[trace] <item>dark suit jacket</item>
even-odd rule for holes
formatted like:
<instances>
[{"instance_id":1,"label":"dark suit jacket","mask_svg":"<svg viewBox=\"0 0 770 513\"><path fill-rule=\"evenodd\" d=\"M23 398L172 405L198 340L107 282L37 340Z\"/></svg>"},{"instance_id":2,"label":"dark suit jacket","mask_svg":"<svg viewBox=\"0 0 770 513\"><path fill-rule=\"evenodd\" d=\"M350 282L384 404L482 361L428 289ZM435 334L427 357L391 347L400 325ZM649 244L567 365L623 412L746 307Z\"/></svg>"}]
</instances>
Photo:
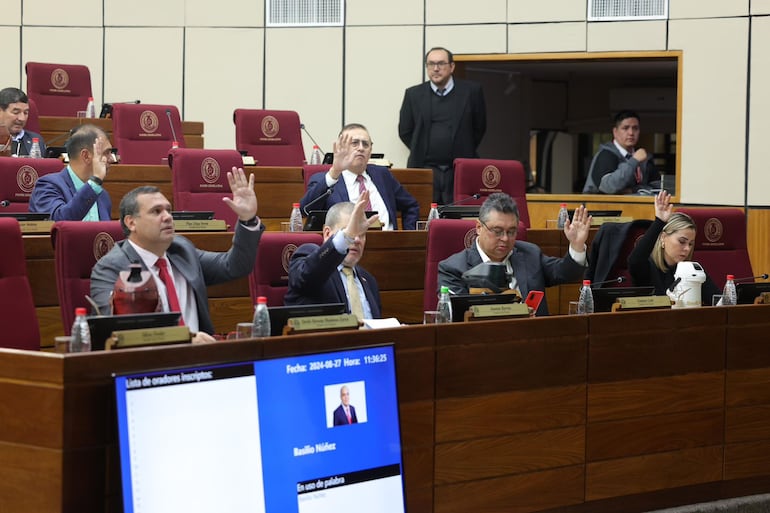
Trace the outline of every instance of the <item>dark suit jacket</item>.
<instances>
[{"instance_id":1,"label":"dark suit jacket","mask_svg":"<svg viewBox=\"0 0 770 513\"><path fill-rule=\"evenodd\" d=\"M519 289L524 298L532 290L545 291L546 287L566 283L579 282L582 278L585 267L575 262L568 254L562 258L545 256L537 245L521 241L516 241L513 252L510 258ZM458 294L468 294L468 288L462 279L462 273L481 263L482 259L474 243L472 247L455 254L440 262L438 266L438 286L448 286L451 291ZM547 301L541 301L537 312L538 316L548 315Z\"/></svg>"},{"instance_id":2,"label":"dark suit jacket","mask_svg":"<svg viewBox=\"0 0 770 513\"><path fill-rule=\"evenodd\" d=\"M457 95L462 108L453 113L452 125L454 132L452 147L453 151L449 164L456 158L478 158L477 149L486 131L486 107L482 88L478 83L454 78L454 87L450 94ZM431 124L431 100L435 94L430 86L430 81L406 89L400 112L399 125L399 137L410 150L408 167L420 168L426 165L425 159L428 149Z\"/></svg>"},{"instance_id":3,"label":"dark suit jacket","mask_svg":"<svg viewBox=\"0 0 770 513\"><path fill-rule=\"evenodd\" d=\"M344 259L346 255L338 253L333 244L331 237L321 247L314 244L303 244L293 253L290 264L288 289L284 299L285 305L336 303L343 303L347 305L347 312L351 313L344 286L339 276L337 269ZM365 295L370 306L373 318L380 318L382 309L378 286L375 278L360 266L356 266L355 270L363 287Z\"/></svg>"},{"instance_id":4,"label":"dark suit jacket","mask_svg":"<svg viewBox=\"0 0 770 513\"><path fill-rule=\"evenodd\" d=\"M28 156L30 152L33 143L32 138L38 138L42 156L45 157L46 153L46 146L45 142L40 134L30 131L25 129L24 135L19 142L20 145L17 153L13 154L20 156Z\"/></svg>"},{"instance_id":5,"label":"dark suit jacket","mask_svg":"<svg viewBox=\"0 0 770 513\"><path fill-rule=\"evenodd\" d=\"M401 212L402 216L403 230L414 230L419 216L419 205L415 198L399 183L386 167L369 165L366 170L384 201L394 228L398 230L398 223L397 212ZM303 212L307 205L331 189L328 196L311 205L311 210L326 210L337 203L350 201L344 180L342 176L333 187L327 188L325 179L326 173L316 173L309 180L306 193L299 203Z\"/></svg>"},{"instance_id":6,"label":"dark suit jacket","mask_svg":"<svg viewBox=\"0 0 770 513\"><path fill-rule=\"evenodd\" d=\"M348 419L341 404L334 412L333 425L335 426L344 425L348 425ZM355 412L355 408L351 405L349 405L351 416L351 424L358 423L357 417Z\"/></svg>"},{"instance_id":7,"label":"dark suit jacket","mask_svg":"<svg viewBox=\"0 0 770 513\"><path fill-rule=\"evenodd\" d=\"M190 285L196 301L200 330L214 335L214 328L209 312L208 305L207 286L225 282L245 276L253 269L258 245L264 226L253 232L237 222L232 247L226 252L210 252L197 249L191 241L181 236L176 236L166 252L175 272L180 273ZM118 243L103 257L97 262L92 271L90 286L91 296L102 312L109 312L109 298L120 271L127 270L132 263L139 264L145 268L142 260L128 241L124 240Z\"/></svg>"},{"instance_id":8,"label":"dark suit jacket","mask_svg":"<svg viewBox=\"0 0 770 513\"><path fill-rule=\"evenodd\" d=\"M111 200L108 192L104 189L98 196L91 186L87 184L77 191L67 169L66 167L58 173L53 173L40 177L35 184L29 203L29 212L50 213L53 221L68 220L78 221L83 219L93 204L97 203L99 215L99 220L105 221L111 219Z\"/></svg>"}]
</instances>

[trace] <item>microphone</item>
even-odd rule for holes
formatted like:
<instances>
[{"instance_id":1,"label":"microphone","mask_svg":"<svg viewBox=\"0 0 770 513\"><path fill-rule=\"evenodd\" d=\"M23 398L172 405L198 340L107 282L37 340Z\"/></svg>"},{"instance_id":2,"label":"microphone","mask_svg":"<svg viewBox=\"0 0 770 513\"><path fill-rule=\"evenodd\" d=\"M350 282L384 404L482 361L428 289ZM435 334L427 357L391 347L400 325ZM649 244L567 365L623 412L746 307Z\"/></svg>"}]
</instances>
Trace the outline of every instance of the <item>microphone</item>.
<instances>
[{"instance_id":1,"label":"microphone","mask_svg":"<svg viewBox=\"0 0 770 513\"><path fill-rule=\"evenodd\" d=\"M170 108L166 108L166 113L172 133L173 141L178 144L178 140L175 131L174 126L172 120L171 112ZM173 143L172 146L173 148Z\"/></svg>"},{"instance_id":2,"label":"microphone","mask_svg":"<svg viewBox=\"0 0 770 513\"><path fill-rule=\"evenodd\" d=\"M668 291L673 292L676 287L682 280L682 278L681 277L677 277L671 285L669 286Z\"/></svg>"},{"instance_id":3,"label":"microphone","mask_svg":"<svg viewBox=\"0 0 770 513\"><path fill-rule=\"evenodd\" d=\"M331 195L333 189L332 188L328 188L324 193L308 203L304 206L303 211L306 217L307 216L309 215L308 211L308 207L317 203Z\"/></svg>"},{"instance_id":4,"label":"microphone","mask_svg":"<svg viewBox=\"0 0 770 513\"><path fill-rule=\"evenodd\" d=\"M300 127L308 136L314 144L314 145L319 146L319 150L320 149L320 145L318 145L318 144L312 136L307 130L304 124L302 123L301 122ZM322 155L324 153L322 149L321 151Z\"/></svg>"},{"instance_id":5,"label":"microphone","mask_svg":"<svg viewBox=\"0 0 770 513\"><path fill-rule=\"evenodd\" d=\"M591 288L602 285L613 283L618 283L618 284L622 283L627 280L626 279L626 278L622 276L617 276L619 277L609 280L608 280L597 282L591 284Z\"/></svg>"},{"instance_id":6,"label":"microphone","mask_svg":"<svg viewBox=\"0 0 770 513\"><path fill-rule=\"evenodd\" d=\"M73 128L63 134L61 134L55 137L48 141L46 141L45 140L46 146L51 146L55 145L53 143L61 141L62 139L66 139L68 138L73 134L74 128Z\"/></svg>"},{"instance_id":7,"label":"microphone","mask_svg":"<svg viewBox=\"0 0 770 513\"><path fill-rule=\"evenodd\" d=\"M756 276L737 278L733 279L734 283L741 283L751 281L749 280L754 281L757 279L761 279L766 280L770 276L766 273L764 273L764 274Z\"/></svg>"},{"instance_id":8,"label":"microphone","mask_svg":"<svg viewBox=\"0 0 770 513\"><path fill-rule=\"evenodd\" d=\"M440 206L437 209L440 214L444 209L462 204L469 201L479 199L481 196L480 192L473 195L458 201L453 202L449 204Z\"/></svg>"},{"instance_id":9,"label":"microphone","mask_svg":"<svg viewBox=\"0 0 770 513\"><path fill-rule=\"evenodd\" d=\"M0 202L0 207L6 208L10 206L11 202L8 200L3 200L1 201Z\"/></svg>"}]
</instances>

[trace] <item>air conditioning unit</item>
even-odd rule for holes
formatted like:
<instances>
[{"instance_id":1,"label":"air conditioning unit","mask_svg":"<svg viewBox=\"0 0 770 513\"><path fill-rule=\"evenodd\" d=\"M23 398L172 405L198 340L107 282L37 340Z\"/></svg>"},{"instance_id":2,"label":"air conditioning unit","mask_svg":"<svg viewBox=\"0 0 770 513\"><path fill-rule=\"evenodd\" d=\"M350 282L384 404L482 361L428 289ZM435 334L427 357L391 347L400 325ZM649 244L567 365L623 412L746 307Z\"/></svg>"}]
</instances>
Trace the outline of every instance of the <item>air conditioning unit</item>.
<instances>
[{"instance_id":1,"label":"air conditioning unit","mask_svg":"<svg viewBox=\"0 0 770 513\"><path fill-rule=\"evenodd\" d=\"M610 90L609 99L611 113L616 113L621 110L632 110L640 113L663 113L676 112L677 104L677 92L676 88L618 88Z\"/></svg>"}]
</instances>

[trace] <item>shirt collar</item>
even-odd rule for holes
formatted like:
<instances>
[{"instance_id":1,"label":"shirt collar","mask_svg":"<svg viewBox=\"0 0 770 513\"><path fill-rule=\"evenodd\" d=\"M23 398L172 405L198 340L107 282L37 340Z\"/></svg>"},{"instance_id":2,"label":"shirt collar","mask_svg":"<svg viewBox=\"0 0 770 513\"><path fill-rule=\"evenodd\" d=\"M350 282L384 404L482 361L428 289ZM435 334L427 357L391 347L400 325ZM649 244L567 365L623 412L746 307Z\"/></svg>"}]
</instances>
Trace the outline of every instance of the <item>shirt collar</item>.
<instances>
[{"instance_id":1,"label":"shirt collar","mask_svg":"<svg viewBox=\"0 0 770 513\"><path fill-rule=\"evenodd\" d=\"M446 85L444 89L444 96L448 94L449 94L449 92L453 90L454 86L454 81L452 76L450 76L449 80ZM438 88L431 80L430 85L430 86L432 90L435 94L438 94Z\"/></svg>"},{"instance_id":2,"label":"shirt collar","mask_svg":"<svg viewBox=\"0 0 770 513\"><path fill-rule=\"evenodd\" d=\"M17 136L13 137L13 141L18 142L22 140L25 135L25 131L26 130L22 129Z\"/></svg>"},{"instance_id":3,"label":"shirt collar","mask_svg":"<svg viewBox=\"0 0 770 513\"><path fill-rule=\"evenodd\" d=\"M613 142L615 146L623 157L626 158L630 157L633 153L633 151L629 152L621 145L615 140L613 138Z\"/></svg>"}]
</instances>

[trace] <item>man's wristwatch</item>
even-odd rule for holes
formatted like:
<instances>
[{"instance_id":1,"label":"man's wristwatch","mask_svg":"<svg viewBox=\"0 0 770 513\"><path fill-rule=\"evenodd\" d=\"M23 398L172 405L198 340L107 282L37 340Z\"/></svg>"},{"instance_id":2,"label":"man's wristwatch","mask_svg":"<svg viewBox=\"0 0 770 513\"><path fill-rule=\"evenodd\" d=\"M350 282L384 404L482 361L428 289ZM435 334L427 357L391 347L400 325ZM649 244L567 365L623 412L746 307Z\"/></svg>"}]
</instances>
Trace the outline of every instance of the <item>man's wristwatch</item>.
<instances>
[{"instance_id":1,"label":"man's wristwatch","mask_svg":"<svg viewBox=\"0 0 770 513\"><path fill-rule=\"evenodd\" d=\"M255 215L254 217L246 221L240 220L239 221L240 224L247 227L255 227L259 225L260 223L259 217Z\"/></svg>"},{"instance_id":2,"label":"man's wristwatch","mask_svg":"<svg viewBox=\"0 0 770 513\"><path fill-rule=\"evenodd\" d=\"M103 180L100 178L94 175L89 178L89 180L95 183L96 185L101 186L103 185Z\"/></svg>"}]
</instances>

